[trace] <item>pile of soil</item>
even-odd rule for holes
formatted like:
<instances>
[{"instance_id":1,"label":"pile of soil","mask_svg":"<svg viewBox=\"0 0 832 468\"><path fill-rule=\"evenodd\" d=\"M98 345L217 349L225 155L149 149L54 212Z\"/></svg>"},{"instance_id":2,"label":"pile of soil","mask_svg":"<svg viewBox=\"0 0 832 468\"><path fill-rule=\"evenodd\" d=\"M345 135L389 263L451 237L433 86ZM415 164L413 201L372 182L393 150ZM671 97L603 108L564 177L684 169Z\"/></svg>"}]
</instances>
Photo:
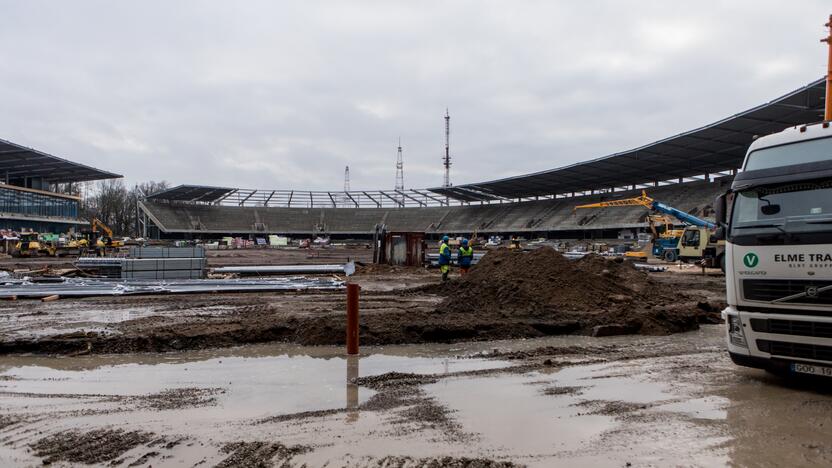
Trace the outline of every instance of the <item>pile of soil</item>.
<instances>
[{"instance_id":1,"label":"pile of soil","mask_svg":"<svg viewBox=\"0 0 832 468\"><path fill-rule=\"evenodd\" d=\"M632 263L621 258L610 259L591 254L577 260L569 260L551 247L543 247L529 252L520 252L503 249L490 252L464 277L445 286L446 299L438 305L437 310L449 314L475 314L562 320L566 332L580 332L604 335L632 333L661 334L696 329L708 311L688 301L683 292L669 290L650 278L648 273L637 270Z\"/></svg>"}]
</instances>

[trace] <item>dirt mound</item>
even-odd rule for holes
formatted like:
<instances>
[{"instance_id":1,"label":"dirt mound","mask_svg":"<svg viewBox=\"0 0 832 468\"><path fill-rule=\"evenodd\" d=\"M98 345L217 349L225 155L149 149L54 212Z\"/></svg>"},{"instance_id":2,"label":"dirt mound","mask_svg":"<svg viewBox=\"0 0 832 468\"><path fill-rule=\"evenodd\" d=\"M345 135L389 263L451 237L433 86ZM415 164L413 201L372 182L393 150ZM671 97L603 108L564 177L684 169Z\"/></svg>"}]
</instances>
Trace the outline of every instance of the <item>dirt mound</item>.
<instances>
[{"instance_id":1,"label":"dirt mound","mask_svg":"<svg viewBox=\"0 0 832 468\"><path fill-rule=\"evenodd\" d=\"M635 333L665 333L696 329L700 311L692 310L689 305L680 306L681 294L664 289L646 273L638 270L631 263L620 258L609 259L591 254L577 260L569 260L550 247L543 247L527 253L501 249L490 252L464 277L445 286L446 299L436 308L441 312L451 314L477 314L502 316L574 320L576 331L604 335Z\"/></svg>"},{"instance_id":2,"label":"dirt mound","mask_svg":"<svg viewBox=\"0 0 832 468\"><path fill-rule=\"evenodd\" d=\"M450 312L490 311L521 312L526 314L543 313L555 311L604 309L612 305L646 299L659 294L646 273L638 271L631 264L620 259L610 260L594 255L588 255L578 260L569 260L550 247L543 247L527 253L521 253L503 249L488 253L468 274L451 287L452 291L448 298L440 305L440 309Z\"/></svg>"}]
</instances>

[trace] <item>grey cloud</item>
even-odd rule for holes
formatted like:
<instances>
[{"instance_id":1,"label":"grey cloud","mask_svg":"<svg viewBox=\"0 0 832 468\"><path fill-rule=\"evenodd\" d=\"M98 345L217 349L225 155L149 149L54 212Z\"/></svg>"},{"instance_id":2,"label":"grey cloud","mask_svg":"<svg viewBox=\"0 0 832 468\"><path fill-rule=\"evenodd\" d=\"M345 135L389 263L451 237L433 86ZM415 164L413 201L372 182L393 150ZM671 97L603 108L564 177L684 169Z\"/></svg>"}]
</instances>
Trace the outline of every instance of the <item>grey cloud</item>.
<instances>
[{"instance_id":1,"label":"grey cloud","mask_svg":"<svg viewBox=\"0 0 832 468\"><path fill-rule=\"evenodd\" d=\"M0 34L0 137L127 175L129 183L148 180L264 188L340 189L345 165L350 165L353 188L373 189L393 187L396 137L403 137L407 187L426 187L441 184L444 109L449 106L452 117L453 182L464 183L541 170L633 147L722 118L791 90L825 74L825 49L818 43L828 11L826 1L808 1L793 9L775 1L643 2L596 1L586 2L243 2L61 2L0 0L5 22Z\"/></svg>"}]
</instances>

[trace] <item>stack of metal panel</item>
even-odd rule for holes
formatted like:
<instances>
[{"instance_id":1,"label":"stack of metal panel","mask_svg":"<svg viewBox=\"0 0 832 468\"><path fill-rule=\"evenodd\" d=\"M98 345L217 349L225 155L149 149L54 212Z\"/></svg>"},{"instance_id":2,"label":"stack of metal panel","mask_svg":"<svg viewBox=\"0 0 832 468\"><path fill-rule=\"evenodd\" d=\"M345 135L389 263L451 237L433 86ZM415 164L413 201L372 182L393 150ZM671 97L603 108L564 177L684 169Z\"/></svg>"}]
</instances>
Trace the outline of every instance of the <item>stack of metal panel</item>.
<instances>
[{"instance_id":1,"label":"stack of metal panel","mask_svg":"<svg viewBox=\"0 0 832 468\"><path fill-rule=\"evenodd\" d=\"M129 248L129 258L138 259L179 258L205 258L205 250L203 246L183 247L164 247L142 246L134 246Z\"/></svg>"},{"instance_id":2,"label":"stack of metal panel","mask_svg":"<svg viewBox=\"0 0 832 468\"><path fill-rule=\"evenodd\" d=\"M79 257L75 263L76 268L95 275L98 276L110 278L121 278L121 275L123 258L97 257Z\"/></svg>"},{"instance_id":3,"label":"stack of metal panel","mask_svg":"<svg viewBox=\"0 0 832 468\"><path fill-rule=\"evenodd\" d=\"M76 263L77 268L94 273L98 276L113 278L158 280L171 279L199 279L204 277L206 267L205 250L201 247L131 247L129 258L119 258L81 257Z\"/></svg>"},{"instance_id":4,"label":"stack of metal panel","mask_svg":"<svg viewBox=\"0 0 832 468\"><path fill-rule=\"evenodd\" d=\"M140 259L128 258L123 260L121 268L121 279L199 279L203 277L206 264L206 258L146 258Z\"/></svg>"}]
</instances>

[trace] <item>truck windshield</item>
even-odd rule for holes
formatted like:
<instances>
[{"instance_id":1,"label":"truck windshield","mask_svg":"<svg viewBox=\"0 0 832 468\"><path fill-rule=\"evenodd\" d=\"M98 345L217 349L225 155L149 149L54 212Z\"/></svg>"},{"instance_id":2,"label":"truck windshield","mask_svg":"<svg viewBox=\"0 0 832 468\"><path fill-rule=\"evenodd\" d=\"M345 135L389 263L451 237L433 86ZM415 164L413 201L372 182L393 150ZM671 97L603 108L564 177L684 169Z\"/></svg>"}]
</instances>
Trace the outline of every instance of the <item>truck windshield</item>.
<instances>
[{"instance_id":1,"label":"truck windshield","mask_svg":"<svg viewBox=\"0 0 832 468\"><path fill-rule=\"evenodd\" d=\"M760 187L738 192L735 197L731 223L731 236L753 235L759 233L794 233L829 232L832 228L832 179L813 183L793 183L776 186Z\"/></svg>"},{"instance_id":2,"label":"truck windshield","mask_svg":"<svg viewBox=\"0 0 832 468\"><path fill-rule=\"evenodd\" d=\"M766 169L788 165L802 164L827 160L832 159L832 139L828 138L820 138L818 139L810 140L755 150L748 155L744 171ZM784 165L784 161L789 162Z\"/></svg>"}]
</instances>

